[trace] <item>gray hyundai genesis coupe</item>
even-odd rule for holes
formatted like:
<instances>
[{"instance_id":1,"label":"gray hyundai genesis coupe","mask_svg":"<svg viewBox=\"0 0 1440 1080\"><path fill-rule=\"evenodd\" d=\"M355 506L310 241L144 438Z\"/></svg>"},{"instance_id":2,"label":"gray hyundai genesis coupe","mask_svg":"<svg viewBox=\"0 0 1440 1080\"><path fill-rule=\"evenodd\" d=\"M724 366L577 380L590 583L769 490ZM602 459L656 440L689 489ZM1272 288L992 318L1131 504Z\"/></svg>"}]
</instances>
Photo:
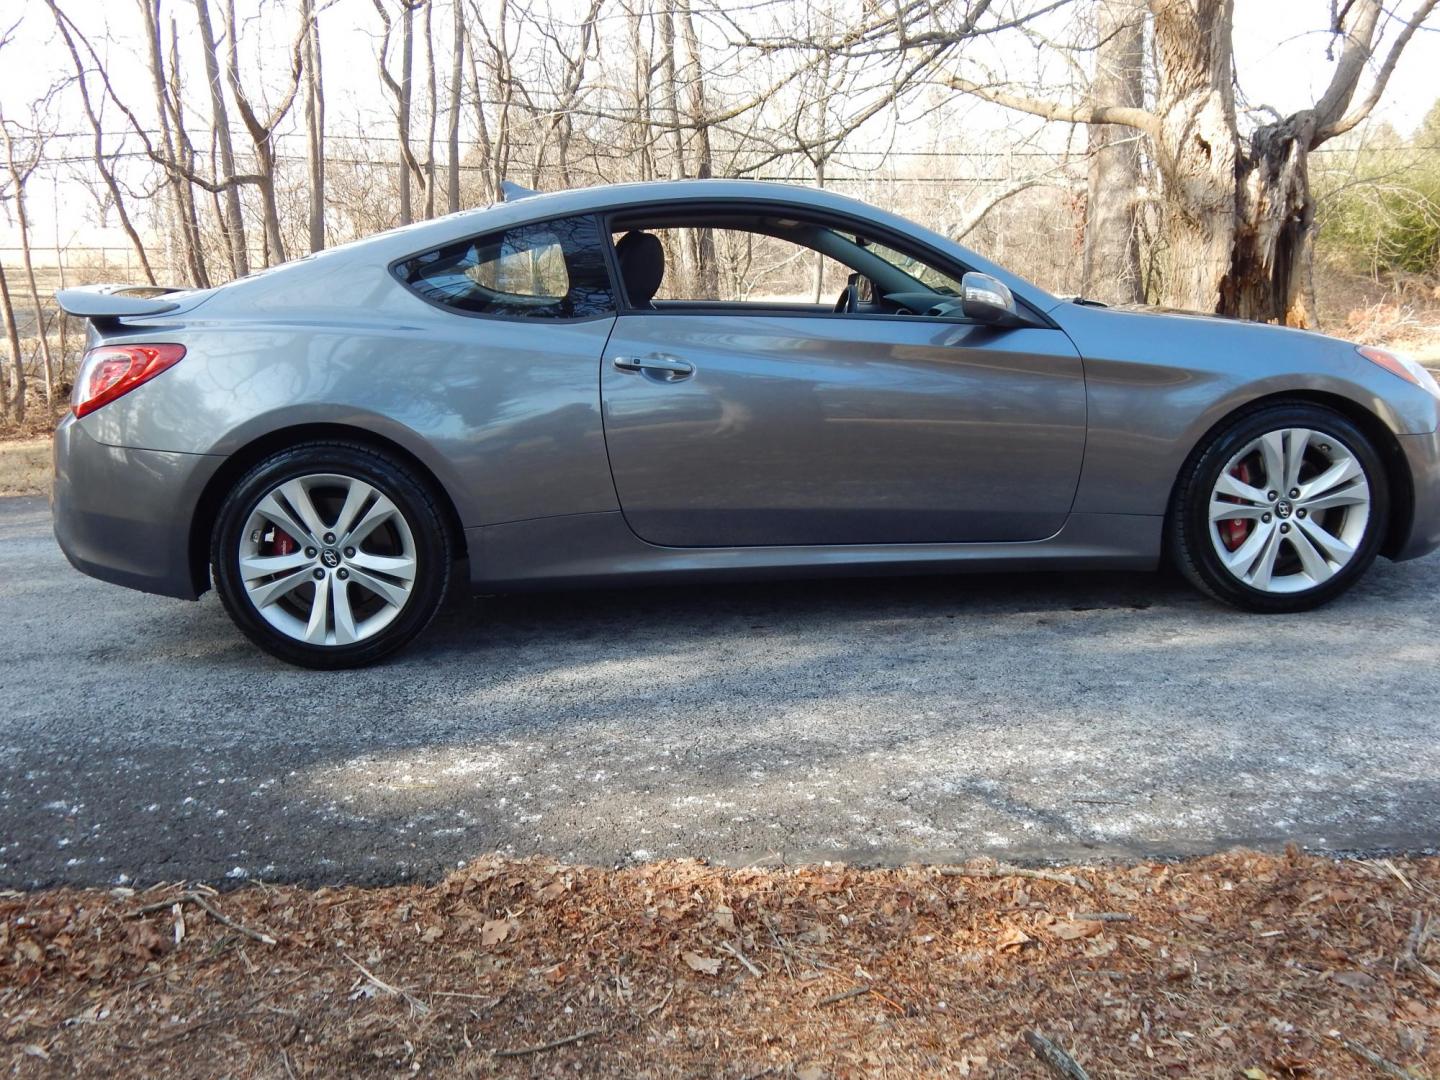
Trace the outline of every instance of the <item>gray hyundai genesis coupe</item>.
<instances>
[{"instance_id":1,"label":"gray hyundai genesis coupe","mask_svg":"<svg viewBox=\"0 0 1440 1080\"><path fill-rule=\"evenodd\" d=\"M1336 597L1379 555L1408 560L1440 546L1440 391L1430 373L1405 357L1307 332L1197 316L1118 310L1053 296L927 228L830 192L744 181L682 181L510 196L498 205L398 229L206 290L106 287L62 290L59 304L91 326L71 411L55 434L54 526L61 548L76 567L107 582L194 600L213 583L234 623L260 647L292 663L329 669L373 662L414 638L435 615L458 567L475 592L797 575L1075 568L1153 568L1167 558L1210 597L1256 612L1298 612Z\"/></svg>"}]
</instances>

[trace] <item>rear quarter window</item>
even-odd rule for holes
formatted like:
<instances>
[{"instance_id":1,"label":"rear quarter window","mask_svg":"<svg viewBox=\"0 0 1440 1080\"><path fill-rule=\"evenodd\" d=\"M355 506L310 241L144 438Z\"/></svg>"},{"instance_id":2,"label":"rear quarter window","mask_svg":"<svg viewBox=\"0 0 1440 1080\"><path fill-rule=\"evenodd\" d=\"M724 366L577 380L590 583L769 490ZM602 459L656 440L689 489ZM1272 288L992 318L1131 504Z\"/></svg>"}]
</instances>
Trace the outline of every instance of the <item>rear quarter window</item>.
<instances>
[{"instance_id":1,"label":"rear quarter window","mask_svg":"<svg viewBox=\"0 0 1440 1080\"><path fill-rule=\"evenodd\" d=\"M612 314L616 307L597 222L586 216L523 225L460 241L407 259L395 267L396 276L412 291L429 302L461 313L517 318L558 319L584 318Z\"/></svg>"}]
</instances>

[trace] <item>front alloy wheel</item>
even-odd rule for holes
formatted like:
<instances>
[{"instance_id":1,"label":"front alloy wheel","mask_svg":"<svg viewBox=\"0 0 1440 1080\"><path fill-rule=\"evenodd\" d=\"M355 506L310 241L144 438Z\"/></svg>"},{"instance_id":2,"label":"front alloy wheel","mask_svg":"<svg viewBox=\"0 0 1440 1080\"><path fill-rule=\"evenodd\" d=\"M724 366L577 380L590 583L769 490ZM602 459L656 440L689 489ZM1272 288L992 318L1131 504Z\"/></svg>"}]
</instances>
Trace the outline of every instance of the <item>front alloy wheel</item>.
<instances>
[{"instance_id":1,"label":"front alloy wheel","mask_svg":"<svg viewBox=\"0 0 1440 1080\"><path fill-rule=\"evenodd\" d=\"M1337 438L1302 428L1283 428L1255 438L1229 459L1213 487L1210 505L1210 539L1217 555L1230 573L1245 585L1271 593L1299 592L1322 584L1349 565L1366 533L1371 511L1370 484L1354 453Z\"/></svg>"},{"instance_id":2,"label":"front alloy wheel","mask_svg":"<svg viewBox=\"0 0 1440 1080\"><path fill-rule=\"evenodd\" d=\"M238 484L222 510L213 547L215 581L229 613L243 631L266 650L290 662L315 667L346 667L369 663L403 645L423 629L438 608L448 580L450 556L448 533L426 488L402 466L365 448L343 444L311 444L282 452L260 464Z\"/></svg>"},{"instance_id":3,"label":"front alloy wheel","mask_svg":"<svg viewBox=\"0 0 1440 1080\"><path fill-rule=\"evenodd\" d=\"M1258 611L1298 611L1319 605L1346 590L1375 558L1389 510L1385 472L1372 442L1346 418L1320 406L1298 405L1267 407L1240 418L1201 449L1182 475L1170 526L1171 547L1183 573L1205 591L1227 602Z\"/></svg>"}]
</instances>

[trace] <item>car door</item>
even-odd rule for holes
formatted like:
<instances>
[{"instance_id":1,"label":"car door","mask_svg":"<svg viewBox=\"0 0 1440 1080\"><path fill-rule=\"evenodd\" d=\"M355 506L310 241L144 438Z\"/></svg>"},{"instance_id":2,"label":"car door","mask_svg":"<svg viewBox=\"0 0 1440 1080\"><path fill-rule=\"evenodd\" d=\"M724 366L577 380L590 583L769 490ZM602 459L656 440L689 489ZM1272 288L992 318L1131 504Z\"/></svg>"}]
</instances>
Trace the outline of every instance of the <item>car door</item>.
<instances>
[{"instance_id":1,"label":"car door","mask_svg":"<svg viewBox=\"0 0 1440 1080\"><path fill-rule=\"evenodd\" d=\"M654 310L622 310L602 360L601 394L606 443L620 505L633 532L650 543L671 546L723 546L1025 541L1051 536L1064 524L1076 490L1085 442L1085 394L1081 358L1062 331L1046 328L1005 329L949 318L831 313L659 300Z\"/></svg>"}]
</instances>

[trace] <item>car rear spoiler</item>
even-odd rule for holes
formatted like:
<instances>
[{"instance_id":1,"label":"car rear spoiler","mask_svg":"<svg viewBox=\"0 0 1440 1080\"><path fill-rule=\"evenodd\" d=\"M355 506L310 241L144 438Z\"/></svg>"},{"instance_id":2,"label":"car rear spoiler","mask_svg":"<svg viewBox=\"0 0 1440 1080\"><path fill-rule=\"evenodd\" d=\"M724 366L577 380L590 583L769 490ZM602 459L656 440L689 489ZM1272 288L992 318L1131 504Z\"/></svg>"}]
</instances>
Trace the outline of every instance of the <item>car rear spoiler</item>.
<instances>
[{"instance_id":1,"label":"car rear spoiler","mask_svg":"<svg viewBox=\"0 0 1440 1080\"><path fill-rule=\"evenodd\" d=\"M68 314L100 323L127 317L162 315L178 308L179 303L163 298L171 294L187 291L182 287L115 284L102 284L61 289L55 293L57 304Z\"/></svg>"}]
</instances>

